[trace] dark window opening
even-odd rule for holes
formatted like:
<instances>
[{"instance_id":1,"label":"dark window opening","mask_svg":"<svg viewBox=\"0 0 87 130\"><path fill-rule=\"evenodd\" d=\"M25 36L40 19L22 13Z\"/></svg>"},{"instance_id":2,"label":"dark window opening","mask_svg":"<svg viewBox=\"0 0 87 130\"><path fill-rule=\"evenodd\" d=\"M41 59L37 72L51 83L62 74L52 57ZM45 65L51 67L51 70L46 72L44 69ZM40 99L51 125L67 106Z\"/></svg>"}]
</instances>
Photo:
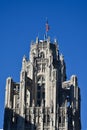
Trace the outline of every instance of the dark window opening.
<instances>
[{"instance_id":1,"label":"dark window opening","mask_svg":"<svg viewBox=\"0 0 87 130\"><path fill-rule=\"evenodd\" d=\"M37 87L37 91L40 91L41 90L41 86L39 84Z\"/></svg>"},{"instance_id":2,"label":"dark window opening","mask_svg":"<svg viewBox=\"0 0 87 130\"><path fill-rule=\"evenodd\" d=\"M40 99L41 97L41 93L39 92L37 92L37 98Z\"/></svg>"},{"instance_id":3,"label":"dark window opening","mask_svg":"<svg viewBox=\"0 0 87 130\"><path fill-rule=\"evenodd\" d=\"M50 117L51 116L47 115L47 120L48 124L50 121Z\"/></svg>"},{"instance_id":4,"label":"dark window opening","mask_svg":"<svg viewBox=\"0 0 87 130\"><path fill-rule=\"evenodd\" d=\"M45 58L44 52L41 52L40 55L41 58Z\"/></svg>"},{"instance_id":5,"label":"dark window opening","mask_svg":"<svg viewBox=\"0 0 87 130\"><path fill-rule=\"evenodd\" d=\"M41 101L39 100L37 100L37 105L40 106L41 105Z\"/></svg>"},{"instance_id":6,"label":"dark window opening","mask_svg":"<svg viewBox=\"0 0 87 130\"><path fill-rule=\"evenodd\" d=\"M19 108L19 104L17 104L17 108Z\"/></svg>"},{"instance_id":7,"label":"dark window opening","mask_svg":"<svg viewBox=\"0 0 87 130\"><path fill-rule=\"evenodd\" d=\"M41 68L41 64L38 64L37 67L37 71L40 72Z\"/></svg>"},{"instance_id":8,"label":"dark window opening","mask_svg":"<svg viewBox=\"0 0 87 130\"><path fill-rule=\"evenodd\" d=\"M29 116L27 114L25 118L25 123L28 123L29 121Z\"/></svg>"},{"instance_id":9,"label":"dark window opening","mask_svg":"<svg viewBox=\"0 0 87 130\"><path fill-rule=\"evenodd\" d=\"M61 117L59 117L59 123L61 123Z\"/></svg>"},{"instance_id":10,"label":"dark window opening","mask_svg":"<svg viewBox=\"0 0 87 130\"><path fill-rule=\"evenodd\" d=\"M42 72L45 72L46 64L42 64Z\"/></svg>"},{"instance_id":11,"label":"dark window opening","mask_svg":"<svg viewBox=\"0 0 87 130\"><path fill-rule=\"evenodd\" d=\"M43 122L46 123L46 115L44 115Z\"/></svg>"},{"instance_id":12,"label":"dark window opening","mask_svg":"<svg viewBox=\"0 0 87 130\"><path fill-rule=\"evenodd\" d=\"M45 99L45 92L42 93L42 98Z\"/></svg>"},{"instance_id":13,"label":"dark window opening","mask_svg":"<svg viewBox=\"0 0 87 130\"><path fill-rule=\"evenodd\" d=\"M45 79L42 75L42 81L45 81Z\"/></svg>"},{"instance_id":14,"label":"dark window opening","mask_svg":"<svg viewBox=\"0 0 87 130\"><path fill-rule=\"evenodd\" d=\"M45 83L43 83L42 85L43 91L45 88Z\"/></svg>"},{"instance_id":15,"label":"dark window opening","mask_svg":"<svg viewBox=\"0 0 87 130\"><path fill-rule=\"evenodd\" d=\"M67 100L68 102L70 98L67 94Z\"/></svg>"}]
</instances>

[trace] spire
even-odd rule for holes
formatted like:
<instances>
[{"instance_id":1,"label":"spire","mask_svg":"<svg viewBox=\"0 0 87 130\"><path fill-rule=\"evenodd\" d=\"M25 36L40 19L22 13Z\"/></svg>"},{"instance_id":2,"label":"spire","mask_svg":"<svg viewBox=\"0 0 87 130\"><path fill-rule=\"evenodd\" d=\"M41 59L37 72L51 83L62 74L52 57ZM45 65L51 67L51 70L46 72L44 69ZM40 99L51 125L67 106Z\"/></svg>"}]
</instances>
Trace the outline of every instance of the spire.
<instances>
[{"instance_id":1,"label":"spire","mask_svg":"<svg viewBox=\"0 0 87 130\"><path fill-rule=\"evenodd\" d=\"M39 43L39 39L40 38L36 37L36 43Z\"/></svg>"},{"instance_id":2,"label":"spire","mask_svg":"<svg viewBox=\"0 0 87 130\"><path fill-rule=\"evenodd\" d=\"M26 62L27 60L25 55L24 54L22 61L22 69L25 70L26 66Z\"/></svg>"}]
</instances>

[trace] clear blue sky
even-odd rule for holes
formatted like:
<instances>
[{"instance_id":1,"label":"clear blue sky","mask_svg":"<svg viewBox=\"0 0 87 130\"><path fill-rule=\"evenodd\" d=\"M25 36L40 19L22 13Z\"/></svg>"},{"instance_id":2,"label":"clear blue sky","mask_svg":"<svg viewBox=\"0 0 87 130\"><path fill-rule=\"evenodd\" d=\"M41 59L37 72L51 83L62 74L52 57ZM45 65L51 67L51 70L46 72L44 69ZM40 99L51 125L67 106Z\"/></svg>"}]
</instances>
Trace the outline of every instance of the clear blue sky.
<instances>
[{"instance_id":1,"label":"clear blue sky","mask_svg":"<svg viewBox=\"0 0 87 130\"><path fill-rule=\"evenodd\" d=\"M64 53L63 54L65 58L67 69L67 75L68 79L72 74L76 74L78 77L79 86L81 89L81 112L82 130L86 130L87 128L87 1L85 0L0 0L0 128L4 127L3 126L4 101L5 91L6 78L9 76L13 77L14 81L19 81L21 67L21 63L24 53L28 58L29 54L30 42L36 39L37 34L41 40L44 36L45 28L46 17L48 17L48 19L50 27L49 36L50 34L52 40L55 38L57 38L59 42L60 49L60 53Z\"/></svg>"}]
</instances>

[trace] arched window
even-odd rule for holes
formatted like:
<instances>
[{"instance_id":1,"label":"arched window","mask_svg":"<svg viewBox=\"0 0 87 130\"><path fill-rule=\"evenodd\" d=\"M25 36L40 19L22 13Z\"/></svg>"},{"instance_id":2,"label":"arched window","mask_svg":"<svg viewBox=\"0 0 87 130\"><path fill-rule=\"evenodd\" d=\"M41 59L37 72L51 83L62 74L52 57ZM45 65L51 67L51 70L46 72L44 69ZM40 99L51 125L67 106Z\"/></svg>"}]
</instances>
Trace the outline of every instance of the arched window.
<instances>
[{"instance_id":1,"label":"arched window","mask_svg":"<svg viewBox=\"0 0 87 130\"><path fill-rule=\"evenodd\" d=\"M37 80L37 83L42 84L45 82L45 77L43 76L39 76Z\"/></svg>"},{"instance_id":2,"label":"arched window","mask_svg":"<svg viewBox=\"0 0 87 130\"><path fill-rule=\"evenodd\" d=\"M41 52L40 55L41 58L45 58L45 56L44 52Z\"/></svg>"},{"instance_id":3,"label":"arched window","mask_svg":"<svg viewBox=\"0 0 87 130\"><path fill-rule=\"evenodd\" d=\"M40 107L42 100L45 101L45 77L42 75L40 75L37 80L37 103Z\"/></svg>"}]
</instances>

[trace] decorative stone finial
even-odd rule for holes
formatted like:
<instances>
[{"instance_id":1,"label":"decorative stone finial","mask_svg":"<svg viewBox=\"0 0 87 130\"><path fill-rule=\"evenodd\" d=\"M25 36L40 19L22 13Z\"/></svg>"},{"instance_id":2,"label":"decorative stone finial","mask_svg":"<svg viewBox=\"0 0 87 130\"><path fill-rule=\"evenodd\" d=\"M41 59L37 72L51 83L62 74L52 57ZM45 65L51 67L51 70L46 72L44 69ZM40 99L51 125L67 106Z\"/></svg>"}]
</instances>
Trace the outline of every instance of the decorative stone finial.
<instances>
[{"instance_id":1,"label":"decorative stone finial","mask_svg":"<svg viewBox=\"0 0 87 130\"><path fill-rule=\"evenodd\" d=\"M39 41L39 38L37 36L36 38L36 42L38 45Z\"/></svg>"},{"instance_id":2,"label":"decorative stone finial","mask_svg":"<svg viewBox=\"0 0 87 130\"><path fill-rule=\"evenodd\" d=\"M64 57L62 53L60 56L60 60L63 61L64 59Z\"/></svg>"}]
</instances>

